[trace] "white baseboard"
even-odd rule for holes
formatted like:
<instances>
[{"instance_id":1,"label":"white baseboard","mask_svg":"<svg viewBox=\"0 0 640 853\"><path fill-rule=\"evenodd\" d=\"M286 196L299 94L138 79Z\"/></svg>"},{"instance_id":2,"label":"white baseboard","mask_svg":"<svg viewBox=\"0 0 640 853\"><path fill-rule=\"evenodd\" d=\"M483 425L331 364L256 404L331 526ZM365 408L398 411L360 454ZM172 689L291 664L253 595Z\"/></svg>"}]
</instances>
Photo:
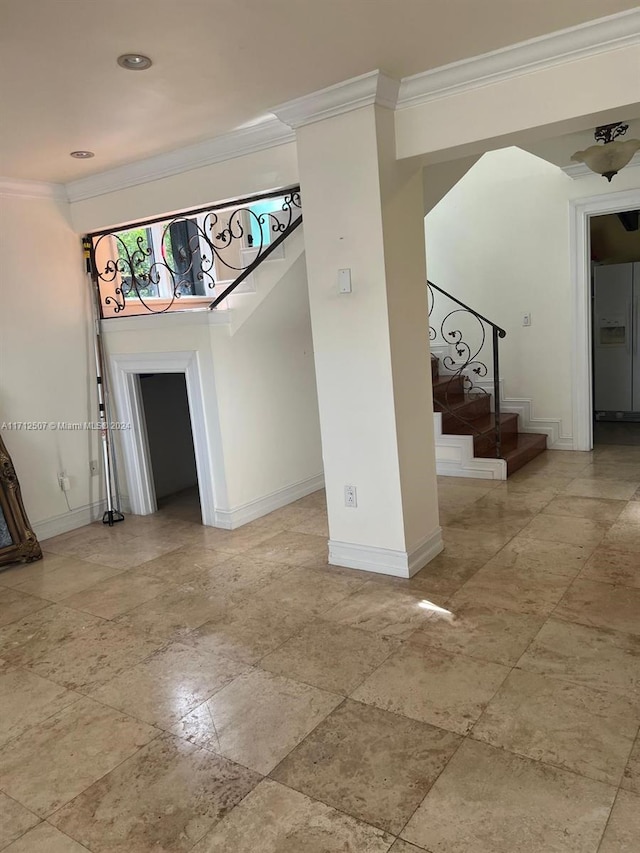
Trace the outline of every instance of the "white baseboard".
<instances>
[{"instance_id":1,"label":"white baseboard","mask_svg":"<svg viewBox=\"0 0 640 853\"><path fill-rule=\"evenodd\" d=\"M101 500L80 507L56 516L35 522L32 525L34 532L41 543L50 538L90 524L96 521L101 520L106 509L106 500ZM120 501L123 513L127 514L129 510L128 499L124 498Z\"/></svg>"},{"instance_id":2,"label":"white baseboard","mask_svg":"<svg viewBox=\"0 0 640 853\"><path fill-rule=\"evenodd\" d=\"M439 526L436 530L427 536L414 548L409 553L409 577L413 576L443 551L444 545L442 537L442 530Z\"/></svg>"},{"instance_id":3,"label":"white baseboard","mask_svg":"<svg viewBox=\"0 0 640 853\"><path fill-rule=\"evenodd\" d=\"M322 473L283 488L230 510L220 510L216 509L214 514L215 526L227 529L235 529L320 489L324 488L324 474Z\"/></svg>"},{"instance_id":4,"label":"white baseboard","mask_svg":"<svg viewBox=\"0 0 640 853\"><path fill-rule=\"evenodd\" d=\"M552 450L567 450L572 451L576 450L574 439L571 437L564 436L552 442L547 442L547 449ZM535 432L539 430L533 428L525 430L526 429L520 430L523 432Z\"/></svg>"},{"instance_id":5,"label":"white baseboard","mask_svg":"<svg viewBox=\"0 0 640 853\"><path fill-rule=\"evenodd\" d=\"M324 487L324 474L320 474L282 489L229 511L215 510L215 526L227 529L234 529L243 525ZM100 500L59 515L33 523L32 526L39 542L63 533L85 526L101 519L106 509L106 501ZM123 496L121 500L122 511L127 515L130 511L130 505L127 497Z\"/></svg>"},{"instance_id":6,"label":"white baseboard","mask_svg":"<svg viewBox=\"0 0 640 853\"><path fill-rule=\"evenodd\" d=\"M405 578L410 578L443 550L442 532L440 527L423 539L421 543L409 552L329 540L329 564L334 565Z\"/></svg>"},{"instance_id":7,"label":"white baseboard","mask_svg":"<svg viewBox=\"0 0 640 853\"><path fill-rule=\"evenodd\" d=\"M434 430L437 474L443 476L483 479L505 480L507 476L507 465L504 459L474 457L473 436L468 435L442 434L442 413L434 413Z\"/></svg>"}]
</instances>

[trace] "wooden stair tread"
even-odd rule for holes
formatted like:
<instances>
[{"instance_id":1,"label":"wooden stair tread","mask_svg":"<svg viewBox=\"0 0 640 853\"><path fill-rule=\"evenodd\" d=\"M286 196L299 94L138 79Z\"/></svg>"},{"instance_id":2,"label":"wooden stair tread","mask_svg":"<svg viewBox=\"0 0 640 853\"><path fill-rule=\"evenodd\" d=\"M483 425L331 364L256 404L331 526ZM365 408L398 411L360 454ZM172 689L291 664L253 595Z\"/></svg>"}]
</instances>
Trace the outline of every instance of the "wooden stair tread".
<instances>
[{"instance_id":1,"label":"wooden stair tread","mask_svg":"<svg viewBox=\"0 0 640 853\"><path fill-rule=\"evenodd\" d=\"M513 433L501 442L501 457L507 462L507 476L511 475L537 456L546 450L547 435L539 433ZM489 452L478 454L482 457L490 459L493 455L490 448Z\"/></svg>"},{"instance_id":2,"label":"wooden stair tread","mask_svg":"<svg viewBox=\"0 0 640 853\"><path fill-rule=\"evenodd\" d=\"M546 440L547 436L543 433L519 433L521 432L509 436L509 441L503 442L503 446L506 446L506 451L510 452L516 452L519 450L533 446L537 446L542 440Z\"/></svg>"}]
</instances>

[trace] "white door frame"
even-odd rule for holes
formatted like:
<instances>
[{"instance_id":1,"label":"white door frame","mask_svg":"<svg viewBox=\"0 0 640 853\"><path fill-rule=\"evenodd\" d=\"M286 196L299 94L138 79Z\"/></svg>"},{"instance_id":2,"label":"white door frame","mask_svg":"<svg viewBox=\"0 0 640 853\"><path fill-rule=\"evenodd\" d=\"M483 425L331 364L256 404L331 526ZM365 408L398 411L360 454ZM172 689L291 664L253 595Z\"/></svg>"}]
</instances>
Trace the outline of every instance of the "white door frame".
<instances>
[{"instance_id":1,"label":"white door frame","mask_svg":"<svg viewBox=\"0 0 640 853\"><path fill-rule=\"evenodd\" d=\"M640 208L640 188L575 199L570 201L570 256L573 297L572 386L573 430L573 450L586 451L593 449L592 353L592 347L590 231L589 222L592 216Z\"/></svg>"},{"instance_id":2,"label":"white door frame","mask_svg":"<svg viewBox=\"0 0 640 853\"><path fill-rule=\"evenodd\" d=\"M129 354L115 354L110 357L112 384L120 420L130 424L130 428L120 431L131 510L134 514L147 515L157 511L157 507L139 377L140 373L183 373L185 377L195 456L202 520L203 525L215 526L215 500L213 468L207 436L207 427L203 403L200 368L197 351Z\"/></svg>"}]
</instances>

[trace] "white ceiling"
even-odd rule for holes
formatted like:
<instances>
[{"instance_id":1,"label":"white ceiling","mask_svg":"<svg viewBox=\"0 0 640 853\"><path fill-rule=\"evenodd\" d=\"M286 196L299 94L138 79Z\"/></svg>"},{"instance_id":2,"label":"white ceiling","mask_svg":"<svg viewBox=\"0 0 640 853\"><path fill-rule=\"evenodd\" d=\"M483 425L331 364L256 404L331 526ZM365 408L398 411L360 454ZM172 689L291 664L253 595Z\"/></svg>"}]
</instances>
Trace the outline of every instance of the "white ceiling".
<instances>
[{"instance_id":1,"label":"white ceiling","mask_svg":"<svg viewBox=\"0 0 640 853\"><path fill-rule=\"evenodd\" d=\"M14 178L64 182L222 134L267 112L274 105L377 68L399 78L589 20L635 7L636 0L447 0L0 0L0 174ZM116 65L117 56L128 51L151 55L155 65L147 72L127 72ZM97 154L91 161L73 161L68 155L73 149L90 149Z\"/></svg>"}]
</instances>

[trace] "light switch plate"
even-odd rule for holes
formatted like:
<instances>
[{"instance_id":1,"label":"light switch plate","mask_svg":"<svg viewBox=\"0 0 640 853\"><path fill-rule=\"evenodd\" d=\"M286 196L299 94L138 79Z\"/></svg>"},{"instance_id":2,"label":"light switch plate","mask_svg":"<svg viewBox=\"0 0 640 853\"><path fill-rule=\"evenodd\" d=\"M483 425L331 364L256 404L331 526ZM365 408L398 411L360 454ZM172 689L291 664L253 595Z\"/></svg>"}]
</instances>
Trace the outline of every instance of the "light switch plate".
<instances>
[{"instance_id":1,"label":"light switch plate","mask_svg":"<svg viewBox=\"0 0 640 853\"><path fill-rule=\"evenodd\" d=\"M338 292L342 294L352 293L351 273L351 269L347 268L338 270Z\"/></svg>"}]
</instances>

